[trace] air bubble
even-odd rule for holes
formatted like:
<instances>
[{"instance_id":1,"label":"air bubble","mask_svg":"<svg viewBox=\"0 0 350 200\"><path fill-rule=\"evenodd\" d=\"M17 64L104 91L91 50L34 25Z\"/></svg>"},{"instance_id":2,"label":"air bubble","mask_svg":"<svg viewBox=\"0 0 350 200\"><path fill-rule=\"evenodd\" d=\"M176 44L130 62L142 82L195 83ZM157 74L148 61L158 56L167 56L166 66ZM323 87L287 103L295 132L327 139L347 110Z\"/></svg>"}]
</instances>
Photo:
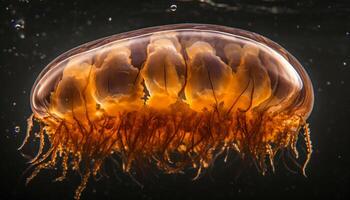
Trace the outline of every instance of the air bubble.
<instances>
[{"instance_id":1,"label":"air bubble","mask_svg":"<svg viewBox=\"0 0 350 200\"><path fill-rule=\"evenodd\" d=\"M17 30L20 30L25 28L25 21L23 19L19 19L17 20L16 20L14 24L14 28Z\"/></svg>"},{"instance_id":2,"label":"air bubble","mask_svg":"<svg viewBox=\"0 0 350 200\"><path fill-rule=\"evenodd\" d=\"M170 10L174 12L177 10L177 5L174 4L170 6Z\"/></svg>"},{"instance_id":3,"label":"air bubble","mask_svg":"<svg viewBox=\"0 0 350 200\"><path fill-rule=\"evenodd\" d=\"M14 131L17 133L21 132L20 131L20 126L15 126Z\"/></svg>"}]
</instances>

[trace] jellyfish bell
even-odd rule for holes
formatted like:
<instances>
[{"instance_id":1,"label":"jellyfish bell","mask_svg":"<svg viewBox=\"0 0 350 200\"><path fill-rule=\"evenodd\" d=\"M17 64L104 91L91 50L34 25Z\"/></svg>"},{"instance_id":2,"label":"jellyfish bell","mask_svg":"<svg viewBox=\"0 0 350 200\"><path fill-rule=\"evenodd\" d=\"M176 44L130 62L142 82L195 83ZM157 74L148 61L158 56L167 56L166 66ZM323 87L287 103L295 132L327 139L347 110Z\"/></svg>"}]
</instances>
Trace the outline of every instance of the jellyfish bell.
<instances>
[{"instance_id":1,"label":"jellyfish bell","mask_svg":"<svg viewBox=\"0 0 350 200\"><path fill-rule=\"evenodd\" d=\"M310 158L312 150L308 125L306 121L312 110L313 104L313 91L310 79L300 63L289 53L279 45L260 35L239 29L213 25L189 24L180 24L155 27L119 34L93 41L68 51L51 62L38 77L31 92L31 106L34 114L28 121L28 130L21 149L31 136L32 117L41 124L40 139L40 150L30 164L36 168L27 180L30 181L43 169L62 166L63 173L59 180L64 179L69 170L82 172L82 181L74 194L78 200L91 174L96 175L106 159L112 155L118 156L122 163L122 171L129 173L139 166L154 165L166 173L176 173L191 167L197 170L196 178L214 163L216 157L225 152L235 151L242 157L251 157L256 163L262 173L267 172L266 157L270 159L269 163L274 171L274 158L278 151L291 151L293 157L298 158L297 140L300 134L304 138L307 151L306 159L301 169L304 176L306 165ZM42 152L46 140L49 147L47 151Z\"/></svg>"}]
</instances>

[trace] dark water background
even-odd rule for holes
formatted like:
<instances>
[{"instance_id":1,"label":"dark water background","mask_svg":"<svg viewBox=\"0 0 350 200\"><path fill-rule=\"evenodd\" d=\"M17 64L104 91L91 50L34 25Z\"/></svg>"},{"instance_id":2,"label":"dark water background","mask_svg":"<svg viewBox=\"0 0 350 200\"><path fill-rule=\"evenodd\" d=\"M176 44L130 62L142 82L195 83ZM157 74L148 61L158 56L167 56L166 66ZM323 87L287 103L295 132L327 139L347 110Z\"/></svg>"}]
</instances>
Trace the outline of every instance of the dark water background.
<instances>
[{"instance_id":1,"label":"dark water background","mask_svg":"<svg viewBox=\"0 0 350 200\"><path fill-rule=\"evenodd\" d=\"M310 120L314 150L310 164L307 169L308 178L290 172L278 162L276 173L262 176L253 169L247 169L236 182L230 169L219 163L213 170L214 181L207 177L193 182L190 175L160 175L142 189L125 177L121 184L116 178L104 179L97 181L91 180L83 195L83 199L204 199L271 198L297 199L312 197L338 199L345 199L349 198L350 180L350 54L350 1L278 0L255 1L249 0L221 1L210 0L194 1L187 0L179 1L120 1L108 2L29 0L18 1L0 0L0 86L1 90L0 109L0 199L71 199L75 188L79 181L76 175L70 176L68 180L62 183L51 182L57 172L51 171L44 171L25 188L21 175L26 166L26 161L17 150L25 134L26 119L31 113L29 102L30 90L38 74L49 62L63 52L83 43L113 34L150 26L177 23L209 23L236 27L259 33L279 43L297 57L311 77L315 92L315 104Z\"/></svg>"}]
</instances>

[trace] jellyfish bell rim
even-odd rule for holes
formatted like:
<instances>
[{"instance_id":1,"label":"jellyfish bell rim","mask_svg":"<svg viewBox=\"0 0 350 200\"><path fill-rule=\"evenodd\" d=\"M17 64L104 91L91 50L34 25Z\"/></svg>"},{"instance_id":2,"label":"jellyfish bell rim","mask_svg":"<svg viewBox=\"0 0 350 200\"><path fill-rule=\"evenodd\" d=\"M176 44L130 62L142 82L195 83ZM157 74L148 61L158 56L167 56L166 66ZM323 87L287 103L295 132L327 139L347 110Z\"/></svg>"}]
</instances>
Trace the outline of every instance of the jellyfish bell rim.
<instances>
[{"instance_id":1,"label":"jellyfish bell rim","mask_svg":"<svg viewBox=\"0 0 350 200\"><path fill-rule=\"evenodd\" d=\"M131 31L116 34L88 42L71 49L60 55L49 63L40 73L35 81L30 94L30 103L32 111L37 115L43 117L48 115L42 109L36 108L34 95L41 85L40 81L49 71L53 70L61 63L74 56L94 50L105 45L107 45L113 42L119 42L124 40L128 40L146 36L151 34L172 31L196 31L216 33L240 38L254 42L271 49L286 60L293 68L297 73L302 82L302 92L310 95L306 96L307 99L302 102L303 105L306 100L305 107L310 109L302 112L304 119L307 119L310 115L312 111L314 103L314 90L309 76L305 69L295 57L280 45L264 36L256 33L238 28L229 27L220 25L189 23L185 23L183 24L175 24L163 25L139 29Z\"/></svg>"}]
</instances>

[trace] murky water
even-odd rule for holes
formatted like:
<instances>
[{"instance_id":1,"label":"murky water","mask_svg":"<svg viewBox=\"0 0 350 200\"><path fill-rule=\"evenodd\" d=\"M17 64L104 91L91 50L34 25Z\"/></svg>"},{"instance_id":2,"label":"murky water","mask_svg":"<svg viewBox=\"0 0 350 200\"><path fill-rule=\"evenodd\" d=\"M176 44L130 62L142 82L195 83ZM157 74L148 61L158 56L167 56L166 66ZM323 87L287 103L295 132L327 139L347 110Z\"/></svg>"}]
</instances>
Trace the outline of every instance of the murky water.
<instances>
[{"instance_id":1,"label":"murky water","mask_svg":"<svg viewBox=\"0 0 350 200\"><path fill-rule=\"evenodd\" d=\"M205 23L223 25L240 28L259 33L279 43L297 57L312 79L315 92L315 105L309 120L314 148L314 153L307 171L308 178L304 178L301 174L294 174L286 169L282 162L278 164L276 173L262 176L252 167L243 171L240 177L236 180L232 171L237 163L227 166L219 162L210 175L192 183L190 175L165 175L157 174L158 178L151 181L142 189L131 180L125 177L120 177L122 181L112 175L110 179L104 178L97 182L91 181L82 197L84 199L133 199L195 199L199 198L232 199L238 197L279 197L283 198L328 197L342 199L349 196L350 174L350 138L348 127L350 108L350 1L287 1L283 0L243 1L188 0L176 1L119 1L112 4L102 2L92 3L85 1L43 1L21 0L17 1L3 0L0 3L0 85L1 89L0 112L0 175L1 179L0 199L62 199L72 198L72 194L80 178L73 174L68 181L57 183L51 181L57 176L56 172L48 171L41 173L27 188L22 174L26 167L26 160L17 149L24 137L26 126L26 119L30 114L29 97L31 88L38 74L49 62L60 54L80 44L109 35L150 26L179 23ZM35 150L38 144L32 143L30 149Z\"/></svg>"}]
</instances>

